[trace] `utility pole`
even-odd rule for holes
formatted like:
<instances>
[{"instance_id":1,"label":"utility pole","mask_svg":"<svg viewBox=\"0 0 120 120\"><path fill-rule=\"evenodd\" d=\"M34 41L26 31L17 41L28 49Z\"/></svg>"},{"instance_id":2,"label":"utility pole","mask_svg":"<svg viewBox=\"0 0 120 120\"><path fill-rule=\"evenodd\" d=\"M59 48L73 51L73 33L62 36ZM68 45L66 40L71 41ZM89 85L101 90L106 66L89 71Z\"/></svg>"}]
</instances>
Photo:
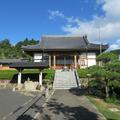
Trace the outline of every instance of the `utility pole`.
<instances>
[{"instance_id":1,"label":"utility pole","mask_svg":"<svg viewBox=\"0 0 120 120\"><path fill-rule=\"evenodd\" d=\"M100 49L100 55L102 52L102 46L101 39L100 28L100 24L99 27L99 37Z\"/></svg>"}]
</instances>

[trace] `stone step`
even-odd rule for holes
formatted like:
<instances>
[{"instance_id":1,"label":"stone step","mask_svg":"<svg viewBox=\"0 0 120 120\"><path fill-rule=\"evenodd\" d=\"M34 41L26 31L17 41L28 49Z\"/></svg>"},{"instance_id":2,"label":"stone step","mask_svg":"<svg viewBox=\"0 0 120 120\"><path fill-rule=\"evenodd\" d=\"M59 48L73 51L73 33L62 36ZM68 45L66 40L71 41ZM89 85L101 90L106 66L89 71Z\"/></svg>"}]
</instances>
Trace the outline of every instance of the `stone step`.
<instances>
[{"instance_id":1,"label":"stone step","mask_svg":"<svg viewBox=\"0 0 120 120\"><path fill-rule=\"evenodd\" d=\"M62 72L59 70L60 71L56 70L55 75L53 87L55 89L68 89L78 87L77 85L76 78L74 72L75 71L69 71L65 72L67 71L62 71Z\"/></svg>"}]
</instances>

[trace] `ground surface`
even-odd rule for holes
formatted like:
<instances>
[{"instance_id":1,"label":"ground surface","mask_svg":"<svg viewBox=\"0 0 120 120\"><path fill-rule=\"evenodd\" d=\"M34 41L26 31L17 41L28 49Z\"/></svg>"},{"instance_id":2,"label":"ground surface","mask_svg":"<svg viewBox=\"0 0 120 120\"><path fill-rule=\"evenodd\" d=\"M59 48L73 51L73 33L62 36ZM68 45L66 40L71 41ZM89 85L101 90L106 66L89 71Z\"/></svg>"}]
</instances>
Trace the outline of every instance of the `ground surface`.
<instances>
[{"instance_id":1,"label":"ground surface","mask_svg":"<svg viewBox=\"0 0 120 120\"><path fill-rule=\"evenodd\" d=\"M105 119L98 111L89 101L83 94L82 96L82 91L80 94L78 90L70 89L72 90L59 90L55 91L55 92L51 98L47 103L46 105L42 110L39 116L38 117L39 120L103 120Z\"/></svg>"},{"instance_id":2,"label":"ground surface","mask_svg":"<svg viewBox=\"0 0 120 120\"><path fill-rule=\"evenodd\" d=\"M0 89L0 120L28 120L32 120L35 115L40 109L45 100L43 96L39 93L38 95L38 93L31 97L30 96L26 96L17 92L13 92L10 90L4 89Z\"/></svg>"},{"instance_id":3,"label":"ground surface","mask_svg":"<svg viewBox=\"0 0 120 120\"><path fill-rule=\"evenodd\" d=\"M102 99L92 96L88 96L89 99L99 110L107 119L108 120L120 120L120 105L119 104L109 103L106 102ZM118 110L116 111L111 111L111 109L117 110L116 109Z\"/></svg>"}]
</instances>

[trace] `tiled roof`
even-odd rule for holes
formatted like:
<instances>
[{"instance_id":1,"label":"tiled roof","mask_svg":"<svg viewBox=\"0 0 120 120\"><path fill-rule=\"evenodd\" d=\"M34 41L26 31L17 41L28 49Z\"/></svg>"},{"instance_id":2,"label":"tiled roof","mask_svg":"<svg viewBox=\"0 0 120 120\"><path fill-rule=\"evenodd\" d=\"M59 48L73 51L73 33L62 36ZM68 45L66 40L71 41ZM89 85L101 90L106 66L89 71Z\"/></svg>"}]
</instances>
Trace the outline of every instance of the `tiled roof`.
<instances>
[{"instance_id":1,"label":"tiled roof","mask_svg":"<svg viewBox=\"0 0 120 120\"><path fill-rule=\"evenodd\" d=\"M11 68L47 68L48 66L48 62L16 62L18 63L13 63L8 66Z\"/></svg>"},{"instance_id":2,"label":"tiled roof","mask_svg":"<svg viewBox=\"0 0 120 120\"><path fill-rule=\"evenodd\" d=\"M21 62L23 60L19 59L0 59L0 63L3 64L9 64L15 62Z\"/></svg>"},{"instance_id":3,"label":"tiled roof","mask_svg":"<svg viewBox=\"0 0 120 120\"><path fill-rule=\"evenodd\" d=\"M48 50L79 50L87 48L90 49L97 49L95 50L99 49L99 46L101 45L97 44L89 43L88 39L86 38L88 37L74 36L43 36L41 40L40 44L35 45L31 45L25 46L22 47L24 51L33 51ZM105 51L108 47L108 45L102 45L102 47Z\"/></svg>"}]
</instances>

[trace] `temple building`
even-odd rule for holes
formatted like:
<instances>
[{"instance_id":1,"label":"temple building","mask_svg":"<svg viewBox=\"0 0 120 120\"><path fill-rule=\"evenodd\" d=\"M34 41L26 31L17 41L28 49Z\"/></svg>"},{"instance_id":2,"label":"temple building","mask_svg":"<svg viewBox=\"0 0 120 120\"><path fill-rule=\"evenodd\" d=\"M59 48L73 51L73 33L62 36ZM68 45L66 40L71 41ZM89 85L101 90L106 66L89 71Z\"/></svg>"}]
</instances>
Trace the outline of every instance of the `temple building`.
<instances>
[{"instance_id":1,"label":"temple building","mask_svg":"<svg viewBox=\"0 0 120 120\"><path fill-rule=\"evenodd\" d=\"M92 43L88 41L87 36L70 36L52 35L47 35L42 37L40 43L35 45L31 45L25 46L22 47L23 51L27 53L33 57L35 63L42 62L40 61L44 61L48 62L48 64L50 68L59 69L64 68L62 67L66 66L69 68L85 68L94 65L96 65L96 56L100 54L100 44L98 44ZM108 45L101 45L101 51L104 52L108 47Z\"/></svg>"}]
</instances>

